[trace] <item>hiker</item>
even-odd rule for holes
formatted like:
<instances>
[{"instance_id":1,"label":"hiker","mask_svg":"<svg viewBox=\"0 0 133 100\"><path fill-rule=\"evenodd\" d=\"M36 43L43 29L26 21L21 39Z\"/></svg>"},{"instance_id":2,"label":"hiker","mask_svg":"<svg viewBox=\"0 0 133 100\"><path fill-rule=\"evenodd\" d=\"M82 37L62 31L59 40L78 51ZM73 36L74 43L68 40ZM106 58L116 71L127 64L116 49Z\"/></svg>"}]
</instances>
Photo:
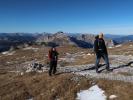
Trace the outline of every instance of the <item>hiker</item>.
<instances>
[{"instance_id":1,"label":"hiker","mask_svg":"<svg viewBox=\"0 0 133 100\"><path fill-rule=\"evenodd\" d=\"M106 64L106 67L107 71L111 71L109 67L109 63L108 54L104 39L103 38L103 33L100 33L99 35L95 37L94 46L94 50L96 54L96 61L95 65L96 69L96 72L99 73L98 69L99 65L100 59L103 58Z\"/></svg>"},{"instance_id":2,"label":"hiker","mask_svg":"<svg viewBox=\"0 0 133 100\"><path fill-rule=\"evenodd\" d=\"M53 75L52 74L52 73L55 74L56 72L57 63L58 57L58 52L57 52L55 47L52 47L49 51L48 58L49 56L50 63L49 76Z\"/></svg>"}]
</instances>

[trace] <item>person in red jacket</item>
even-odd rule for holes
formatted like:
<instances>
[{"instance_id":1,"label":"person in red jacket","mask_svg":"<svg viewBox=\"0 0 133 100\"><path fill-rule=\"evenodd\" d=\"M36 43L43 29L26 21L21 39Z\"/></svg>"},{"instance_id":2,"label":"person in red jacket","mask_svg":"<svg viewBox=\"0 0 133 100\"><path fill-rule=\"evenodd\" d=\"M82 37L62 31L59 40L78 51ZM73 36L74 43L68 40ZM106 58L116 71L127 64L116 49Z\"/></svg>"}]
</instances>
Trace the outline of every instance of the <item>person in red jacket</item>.
<instances>
[{"instance_id":1,"label":"person in red jacket","mask_svg":"<svg viewBox=\"0 0 133 100\"><path fill-rule=\"evenodd\" d=\"M52 73L55 74L57 70L56 70L58 58L59 53L57 51L55 47L52 47L49 51L48 58L49 56L50 63L49 76L53 75L52 74Z\"/></svg>"}]
</instances>

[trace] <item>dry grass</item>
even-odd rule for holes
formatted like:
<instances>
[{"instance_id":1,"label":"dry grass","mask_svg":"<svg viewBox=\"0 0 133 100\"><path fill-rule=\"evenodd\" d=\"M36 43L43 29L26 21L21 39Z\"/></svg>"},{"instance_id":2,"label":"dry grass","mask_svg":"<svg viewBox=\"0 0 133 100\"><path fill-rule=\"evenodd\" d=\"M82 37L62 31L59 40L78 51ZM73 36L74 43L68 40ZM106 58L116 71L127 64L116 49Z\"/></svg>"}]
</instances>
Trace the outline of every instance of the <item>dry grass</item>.
<instances>
[{"instance_id":1,"label":"dry grass","mask_svg":"<svg viewBox=\"0 0 133 100\"><path fill-rule=\"evenodd\" d=\"M17 76L16 74L12 73L4 73L6 74L1 74L0 77L1 82L0 85L0 94L1 100L24 100L29 98L33 98L36 100L54 100L57 98L59 98L61 100L75 100L77 92L78 92L81 90L85 90L92 86L92 83L98 84L100 88L102 88L105 92L105 93L108 97L113 94L117 96L116 100L132 100L133 96L132 94L133 92L133 84L129 83L126 83L118 81L112 81L100 79L101 80L91 79L87 79L84 77L71 74L64 73L60 74L50 77L45 73L37 74L39 73L29 73L22 76Z\"/></svg>"},{"instance_id":2,"label":"dry grass","mask_svg":"<svg viewBox=\"0 0 133 100\"><path fill-rule=\"evenodd\" d=\"M42 47L38 46L34 48L39 48L37 52L36 52L33 50L16 50L16 52L12 55L5 56L5 55L0 54L1 58L0 56L0 64L1 62L0 68L2 68L10 70L15 69L15 66L18 64L22 63L26 61L31 61L33 59L37 59L38 62L39 60L42 64L46 64L48 61L48 56L47 58L49 47ZM66 56L66 53L74 54L80 52L78 53L83 52L84 52L85 55L80 56L75 58L75 62L71 62L71 63L64 62L64 65L79 65L84 64L95 63L95 55L86 55L89 53L93 53L93 49L85 49L77 47L71 46L64 46L60 47L57 47L57 49L59 53L59 58L62 58ZM122 55L120 54L129 55L133 55L132 49L133 51L133 46L129 46L132 45L133 45L133 43L128 43L130 44L124 44L123 46L115 48L109 49L108 48L109 55L112 54L116 55L118 54ZM7 62L11 62L12 63L7 63ZM63 63L62 61L61 63Z\"/></svg>"},{"instance_id":3,"label":"dry grass","mask_svg":"<svg viewBox=\"0 0 133 100\"><path fill-rule=\"evenodd\" d=\"M71 74L62 74L50 77L45 73L41 74L34 73L30 73L23 76L17 76L10 74L5 74L1 76L0 75L0 80L2 81L0 84L0 96L2 100L22 100L33 97L36 100L55 100L55 98L60 98L60 100L75 100L77 92L83 89L86 89L90 87L90 82L89 80L84 78L85 77L77 77L78 79L78 81L74 80L75 76Z\"/></svg>"},{"instance_id":4,"label":"dry grass","mask_svg":"<svg viewBox=\"0 0 133 100\"><path fill-rule=\"evenodd\" d=\"M70 64L73 65L82 65L87 64L91 63L89 64L95 63L95 56L85 56L85 58L81 57L76 59L76 61Z\"/></svg>"},{"instance_id":5,"label":"dry grass","mask_svg":"<svg viewBox=\"0 0 133 100\"><path fill-rule=\"evenodd\" d=\"M102 89L105 90L106 95L109 97L110 95L114 95L119 96L114 100L133 100L133 94L132 96L133 90L133 84L131 83L125 83L120 81L116 81L104 80L101 79L97 81L97 82Z\"/></svg>"},{"instance_id":6,"label":"dry grass","mask_svg":"<svg viewBox=\"0 0 133 100\"><path fill-rule=\"evenodd\" d=\"M132 76L133 74L126 72L119 72L117 73L125 76Z\"/></svg>"},{"instance_id":7,"label":"dry grass","mask_svg":"<svg viewBox=\"0 0 133 100\"><path fill-rule=\"evenodd\" d=\"M0 54L1 58L0 56L0 60L1 66L0 64L0 69L13 70L15 70L15 66L19 64L23 63L27 61L32 61L30 60L36 59L36 60L41 62L39 63L45 64L49 61L47 56L48 54L48 52L50 48L48 47L38 47L40 46L34 48L39 48L37 52L34 52L36 51L30 49L28 50L16 50L14 54L12 55L4 55ZM66 56L66 52L67 53L73 54L79 52L84 52L86 54L92 51L90 49L86 49L70 46L63 46L61 47L57 47L57 51L59 52L59 58L62 58ZM75 64L77 65L91 63L94 61L94 57L92 55L90 59L90 56L86 56L85 58L81 57L82 58L78 57L76 58L75 62L70 63L64 62L65 65L75 65ZM11 63L6 63L9 62Z\"/></svg>"},{"instance_id":8,"label":"dry grass","mask_svg":"<svg viewBox=\"0 0 133 100\"><path fill-rule=\"evenodd\" d=\"M75 75L69 74L61 74L54 76L50 77L45 73L40 74L36 73L32 73L26 74L22 76L19 76L13 73L8 73L6 69L10 70L14 70L16 64L18 64L27 61L31 61L32 59L36 59L40 61L42 62L40 63L45 63L48 61L47 56L49 48L45 47L46 48L38 47L39 49L36 53L32 50L17 50L15 54L11 56L3 56L1 53L0 62L0 70L1 68L0 72L0 100L24 100L32 97L36 100L55 100L55 98L59 98L61 100L75 100L76 96L76 93L80 91L81 90L88 89L91 85L91 84L94 79L87 79L83 77L79 76L75 77L78 78L78 82L74 79ZM107 96L114 94L118 96L119 97L115 100L132 100L133 96L132 94L133 92L133 84L116 81L100 80L95 80L98 85L104 90L105 90ZM84 52L85 54L89 53L93 53L91 49L85 49L74 47L58 47L57 49L60 54L58 58L66 56L65 55L65 53L69 53ZM129 55L129 54L133 55L133 51L132 53L133 47L128 45L132 45L130 44L126 44L121 47L116 48L112 49L109 49L109 54L115 54L115 55L124 53ZM95 57L94 55L90 56L89 55L85 55L85 57L77 57L75 62L71 63L67 63L66 65L78 65L82 64L95 63ZM12 62L12 64L8 64L5 62ZM129 52L127 53L124 52Z\"/></svg>"},{"instance_id":9,"label":"dry grass","mask_svg":"<svg viewBox=\"0 0 133 100\"><path fill-rule=\"evenodd\" d=\"M132 49L133 51L133 45L132 47L133 43L132 42L130 43L126 43L119 47L113 48L112 49L108 49L109 53L109 54L122 55L122 54L127 55L133 55Z\"/></svg>"}]
</instances>

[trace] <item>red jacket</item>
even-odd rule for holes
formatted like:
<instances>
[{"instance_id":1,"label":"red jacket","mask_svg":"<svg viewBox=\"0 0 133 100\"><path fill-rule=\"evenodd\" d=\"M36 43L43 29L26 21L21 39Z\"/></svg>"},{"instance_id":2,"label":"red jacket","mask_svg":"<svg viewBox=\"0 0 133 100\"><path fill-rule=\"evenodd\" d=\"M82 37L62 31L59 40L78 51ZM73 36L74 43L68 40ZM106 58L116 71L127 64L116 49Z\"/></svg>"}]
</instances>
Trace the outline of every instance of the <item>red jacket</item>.
<instances>
[{"instance_id":1,"label":"red jacket","mask_svg":"<svg viewBox=\"0 0 133 100\"><path fill-rule=\"evenodd\" d=\"M50 61L53 60L57 61L58 59L58 52L57 51L53 52L54 51L50 50L48 56L48 57Z\"/></svg>"}]
</instances>

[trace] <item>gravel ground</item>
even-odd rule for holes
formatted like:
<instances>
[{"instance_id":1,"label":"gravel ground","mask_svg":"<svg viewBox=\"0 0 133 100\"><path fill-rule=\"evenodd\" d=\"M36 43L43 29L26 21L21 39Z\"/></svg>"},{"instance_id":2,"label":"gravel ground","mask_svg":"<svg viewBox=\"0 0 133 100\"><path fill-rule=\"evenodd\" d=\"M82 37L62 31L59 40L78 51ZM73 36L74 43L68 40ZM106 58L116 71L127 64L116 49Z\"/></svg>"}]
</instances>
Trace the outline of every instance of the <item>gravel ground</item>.
<instances>
[{"instance_id":1,"label":"gravel ground","mask_svg":"<svg viewBox=\"0 0 133 100\"><path fill-rule=\"evenodd\" d=\"M118 80L126 82L132 82L133 84L133 68L132 66L133 56L129 55L130 56L120 55L110 55L109 58L112 59L110 64L110 68L114 70L111 72L107 72L104 64L101 64L99 69L100 73L96 73L94 64L79 65L69 66L61 67L59 64L57 68L59 74L60 73L73 73L78 75L82 75L89 78L90 77L99 78L97 79L102 78L112 80ZM26 71L25 72L37 71L40 72L48 71L48 69L49 69L47 65L45 65L43 66L41 71L36 69L33 69L33 67L29 67L33 64L29 64L32 62L25 62L25 63L21 65L25 67L23 68L28 68L24 70ZM18 69L17 72L19 72Z\"/></svg>"}]
</instances>

